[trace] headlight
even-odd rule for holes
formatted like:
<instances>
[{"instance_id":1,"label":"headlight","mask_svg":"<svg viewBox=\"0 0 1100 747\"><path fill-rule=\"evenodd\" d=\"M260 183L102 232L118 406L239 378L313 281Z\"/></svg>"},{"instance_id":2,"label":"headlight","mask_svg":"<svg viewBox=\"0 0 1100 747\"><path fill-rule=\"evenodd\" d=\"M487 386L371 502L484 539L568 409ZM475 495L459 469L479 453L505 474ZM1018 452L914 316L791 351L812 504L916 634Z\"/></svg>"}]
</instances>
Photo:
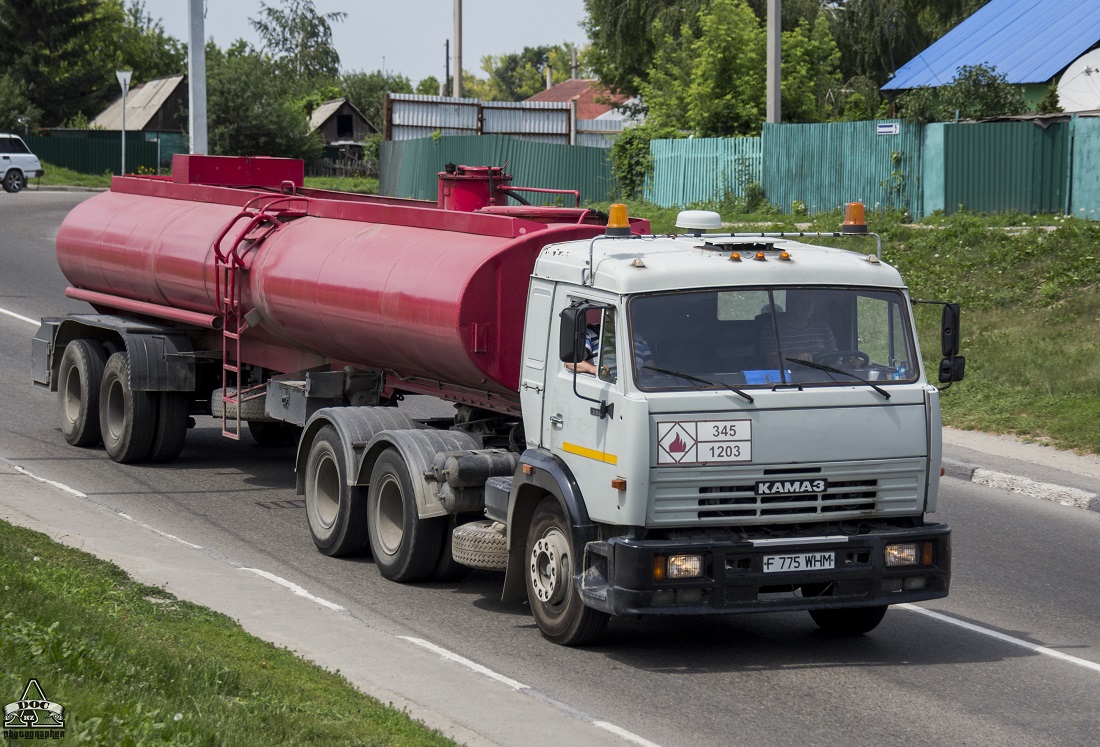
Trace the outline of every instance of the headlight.
<instances>
[{"instance_id":1,"label":"headlight","mask_svg":"<svg viewBox=\"0 0 1100 747\"><path fill-rule=\"evenodd\" d=\"M926 541L927 542L913 542L890 544L885 547L885 563L887 567L892 567L918 565L929 566L933 564L933 551L934 543Z\"/></svg>"},{"instance_id":2,"label":"headlight","mask_svg":"<svg viewBox=\"0 0 1100 747\"><path fill-rule=\"evenodd\" d=\"M674 579L695 578L703 576L703 555L673 555L668 557L668 579Z\"/></svg>"}]
</instances>

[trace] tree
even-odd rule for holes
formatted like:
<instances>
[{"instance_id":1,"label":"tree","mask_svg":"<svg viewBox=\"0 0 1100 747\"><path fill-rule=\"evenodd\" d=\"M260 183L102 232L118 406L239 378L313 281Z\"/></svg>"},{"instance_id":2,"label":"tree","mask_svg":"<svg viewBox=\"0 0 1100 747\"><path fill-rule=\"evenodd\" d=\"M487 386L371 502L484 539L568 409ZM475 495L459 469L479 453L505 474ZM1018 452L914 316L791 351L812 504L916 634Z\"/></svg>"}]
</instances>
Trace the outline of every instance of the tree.
<instances>
[{"instance_id":1,"label":"tree","mask_svg":"<svg viewBox=\"0 0 1100 747\"><path fill-rule=\"evenodd\" d=\"M42 120L48 125L56 125L78 112L96 111L109 97L109 84L117 87L110 58L99 54L96 32L103 16L103 3L98 0L0 0L0 69L25 85L25 96L42 112Z\"/></svg>"},{"instance_id":2,"label":"tree","mask_svg":"<svg viewBox=\"0 0 1100 747\"><path fill-rule=\"evenodd\" d=\"M781 111L783 120L790 122L817 122L829 119L839 114L836 99L841 87L839 68L840 52L832 37L827 19L819 14L811 24L803 18L793 30L783 32L782 41Z\"/></svg>"},{"instance_id":3,"label":"tree","mask_svg":"<svg viewBox=\"0 0 1100 747\"><path fill-rule=\"evenodd\" d=\"M42 113L29 99L26 94L26 86L9 73L2 73L0 77L0 131L26 133L38 126Z\"/></svg>"},{"instance_id":4,"label":"tree","mask_svg":"<svg viewBox=\"0 0 1100 747\"><path fill-rule=\"evenodd\" d=\"M241 39L224 52L209 42L206 48L210 148L212 153L226 155L258 155L290 157L312 160L320 155L322 144L316 133L310 132L308 119L302 107L291 99L290 82L280 82L279 65L269 56L255 50Z\"/></svg>"},{"instance_id":5,"label":"tree","mask_svg":"<svg viewBox=\"0 0 1100 747\"><path fill-rule=\"evenodd\" d=\"M583 25L591 43L589 65L602 84L614 93L633 95L640 92L655 61L659 46L664 46L667 37L678 43L684 30L697 37L697 24L700 11L710 6L712 0L585 0L587 15Z\"/></svg>"},{"instance_id":6,"label":"tree","mask_svg":"<svg viewBox=\"0 0 1100 747\"><path fill-rule=\"evenodd\" d=\"M488 74L488 100L503 101L522 101L545 89L546 69L551 69L551 81L555 85L570 78L574 45L568 43L563 45L551 46L525 47L522 52L505 54L498 57L490 55L482 58L482 70Z\"/></svg>"},{"instance_id":7,"label":"tree","mask_svg":"<svg viewBox=\"0 0 1100 747\"><path fill-rule=\"evenodd\" d=\"M420 80L415 87L415 93L422 95L436 96L440 95L440 83L438 79L433 76L429 76Z\"/></svg>"},{"instance_id":8,"label":"tree","mask_svg":"<svg viewBox=\"0 0 1100 747\"><path fill-rule=\"evenodd\" d=\"M131 0L128 5L121 0L0 0L0 68L24 86L23 94L39 112L44 124L54 126L74 118L94 116L119 92L114 70L133 70L135 83L182 71L184 59L183 44L165 34L163 28L147 14L142 0Z\"/></svg>"},{"instance_id":9,"label":"tree","mask_svg":"<svg viewBox=\"0 0 1100 747\"><path fill-rule=\"evenodd\" d=\"M386 93L414 93L412 86L407 77L397 74L385 73L379 70L368 73L364 72L347 73L340 79L339 86L346 98L363 113L364 117L381 131L384 122L383 101Z\"/></svg>"},{"instance_id":10,"label":"tree","mask_svg":"<svg viewBox=\"0 0 1100 747\"><path fill-rule=\"evenodd\" d=\"M975 119L1022 114L1028 110L1024 97L1019 88L1008 83L1005 75L996 73L995 68L981 65L959 67L956 76L949 85L934 88L924 87L909 91L898 97L898 104L903 117L919 122L948 121L958 118Z\"/></svg>"},{"instance_id":11,"label":"tree","mask_svg":"<svg viewBox=\"0 0 1100 747\"><path fill-rule=\"evenodd\" d=\"M313 0L279 0L281 8L261 2L260 17L249 22L264 42L263 49L279 62L281 69L292 77L298 83L307 85L318 80L334 80L338 76L340 63L339 56L332 42L332 23L342 22L348 15L343 12L318 13Z\"/></svg>"}]
</instances>

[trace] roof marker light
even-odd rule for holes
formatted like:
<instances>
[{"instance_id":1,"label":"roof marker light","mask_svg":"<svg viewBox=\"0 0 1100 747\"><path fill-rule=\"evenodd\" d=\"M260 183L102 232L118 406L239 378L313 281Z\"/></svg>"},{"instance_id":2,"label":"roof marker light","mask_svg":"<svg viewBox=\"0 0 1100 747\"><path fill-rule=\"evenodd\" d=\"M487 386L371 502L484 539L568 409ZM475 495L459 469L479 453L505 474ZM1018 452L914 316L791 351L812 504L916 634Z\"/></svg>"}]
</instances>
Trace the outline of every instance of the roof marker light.
<instances>
[{"instance_id":1,"label":"roof marker light","mask_svg":"<svg viewBox=\"0 0 1100 747\"><path fill-rule=\"evenodd\" d=\"M841 229L841 234L850 235L862 235L868 233L865 217L864 205L859 201L846 204L845 217Z\"/></svg>"},{"instance_id":2,"label":"roof marker light","mask_svg":"<svg viewBox=\"0 0 1100 747\"><path fill-rule=\"evenodd\" d=\"M630 237L632 233L630 228L626 204L616 203L610 206L609 211L609 217L605 233L606 237Z\"/></svg>"},{"instance_id":3,"label":"roof marker light","mask_svg":"<svg viewBox=\"0 0 1100 747\"><path fill-rule=\"evenodd\" d=\"M766 261L766 256L764 251L759 251L755 254L754 259L758 261Z\"/></svg>"},{"instance_id":4,"label":"roof marker light","mask_svg":"<svg viewBox=\"0 0 1100 747\"><path fill-rule=\"evenodd\" d=\"M789 252L784 251L779 254L779 259L783 261L791 261L791 256Z\"/></svg>"},{"instance_id":5,"label":"roof marker light","mask_svg":"<svg viewBox=\"0 0 1100 747\"><path fill-rule=\"evenodd\" d=\"M743 261L739 252L732 252L729 258L731 262L732 261L737 262Z\"/></svg>"}]
</instances>

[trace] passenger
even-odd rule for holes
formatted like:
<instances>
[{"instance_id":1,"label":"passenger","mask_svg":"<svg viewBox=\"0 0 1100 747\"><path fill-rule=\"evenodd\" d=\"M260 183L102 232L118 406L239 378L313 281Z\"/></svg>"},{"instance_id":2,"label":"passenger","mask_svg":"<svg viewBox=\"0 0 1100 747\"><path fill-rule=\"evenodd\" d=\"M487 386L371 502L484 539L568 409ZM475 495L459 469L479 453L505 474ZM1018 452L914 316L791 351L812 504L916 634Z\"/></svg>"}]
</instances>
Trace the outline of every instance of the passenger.
<instances>
[{"instance_id":1,"label":"passenger","mask_svg":"<svg viewBox=\"0 0 1100 747\"><path fill-rule=\"evenodd\" d=\"M779 336L779 345L785 358L812 362L815 356L837 351L836 339L827 323L813 320L815 305L815 293L807 291L787 291L787 312L776 315L776 326ZM778 366L778 355L775 349L775 338L772 326L768 324L762 329L762 348L765 352L769 365Z\"/></svg>"},{"instance_id":2,"label":"passenger","mask_svg":"<svg viewBox=\"0 0 1100 747\"><path fill-rule=\"evenodd\" d=\"M595 375L597 372L597 362L599 354L599 328L595 325L588 325L586 328L585 351L585 359L576 363L565 363L565 367L571 371L576 371L580 373L587 373Z\"/></svg>"}]
</instances>

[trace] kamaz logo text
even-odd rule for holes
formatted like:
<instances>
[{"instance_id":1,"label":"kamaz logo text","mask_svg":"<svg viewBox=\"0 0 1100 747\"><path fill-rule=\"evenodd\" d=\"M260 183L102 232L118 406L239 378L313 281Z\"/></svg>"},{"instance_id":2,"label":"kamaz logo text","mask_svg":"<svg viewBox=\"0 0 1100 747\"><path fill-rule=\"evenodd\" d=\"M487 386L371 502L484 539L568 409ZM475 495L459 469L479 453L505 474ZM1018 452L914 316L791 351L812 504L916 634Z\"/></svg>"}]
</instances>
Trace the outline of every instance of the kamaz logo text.
<instances>
[{"instance_id":1,"label":"kamaz logo text","mask_svg":"<svg viewBox=\"0 0 1100 747\"><path fill-rule=\"evenodd\" d=\"M827 480L821 479L811 480L769 481L760 481L755 484L755 495L792 494L799 494L820 493L825 491L828 485Z\"/></svg>"}]
</instances>

